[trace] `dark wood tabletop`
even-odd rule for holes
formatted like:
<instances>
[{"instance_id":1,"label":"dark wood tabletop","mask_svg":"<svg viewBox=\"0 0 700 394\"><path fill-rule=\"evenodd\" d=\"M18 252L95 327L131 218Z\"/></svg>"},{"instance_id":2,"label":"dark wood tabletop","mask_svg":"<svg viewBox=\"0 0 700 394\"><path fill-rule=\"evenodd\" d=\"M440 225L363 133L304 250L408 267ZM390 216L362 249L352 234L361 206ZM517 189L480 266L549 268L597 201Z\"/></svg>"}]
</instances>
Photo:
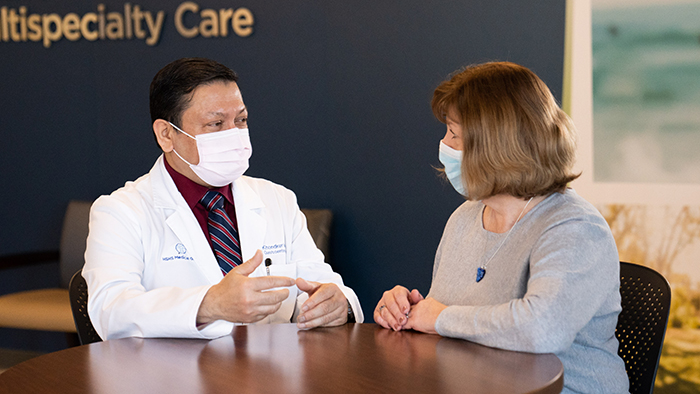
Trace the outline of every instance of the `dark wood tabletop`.
<instances>
[{"instance_id":1,"label":"dark wood tabletop","mask_svg":"<svg viewBox=\"0 0 700 394\"><path fill-rule=\"evenodd\" d=\"M299 330L292 324L237 326L231 335L213 340L185 339L153 339L131 338L113 340L76 347L44 355L21 363L0 374L0 393L230 393L536 393L559 393L563 385L563 367L556 355L513 352L486 347L466 341L408 331L394 332L373 324L351 324L334 328Z\"/></svg>"}]
</instances>

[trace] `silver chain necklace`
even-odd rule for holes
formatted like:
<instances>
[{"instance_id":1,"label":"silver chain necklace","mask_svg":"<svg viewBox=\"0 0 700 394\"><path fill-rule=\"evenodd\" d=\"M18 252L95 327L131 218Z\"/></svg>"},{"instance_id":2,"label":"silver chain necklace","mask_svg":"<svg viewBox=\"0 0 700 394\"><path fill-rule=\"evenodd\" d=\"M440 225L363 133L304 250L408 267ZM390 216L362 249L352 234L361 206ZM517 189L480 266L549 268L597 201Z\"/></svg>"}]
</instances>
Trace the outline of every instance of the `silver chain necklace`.
<instances>
[{"instance_id":1,"label":"silver chain necklace","mask_svg":"<svg viewBox=\"0 0 700 394\"><path fill-rule=\"evenodd\" d=\"M504 244L516 225L523 215L527 207L534 197L531 197L526 204L522 210L520 214L511 228L497 249L485 264L477 268L476 281L477 283L481 281L485 275L487 266Z\"/></svg>"}]
</instances>

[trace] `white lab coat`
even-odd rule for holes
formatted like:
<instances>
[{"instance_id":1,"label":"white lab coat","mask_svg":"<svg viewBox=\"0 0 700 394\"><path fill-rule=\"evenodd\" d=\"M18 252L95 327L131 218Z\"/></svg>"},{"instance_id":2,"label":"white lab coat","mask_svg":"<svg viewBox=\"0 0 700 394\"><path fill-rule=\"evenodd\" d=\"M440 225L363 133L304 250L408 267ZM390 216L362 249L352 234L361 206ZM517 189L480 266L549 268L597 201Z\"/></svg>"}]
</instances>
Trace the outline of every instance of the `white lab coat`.
<instances>
[{"instance_id":1,"label":"white lab coat","mask_svg":"<svg viewBox=\"0 0 700 394\"><path fill-rule=\"evenodd\" d=\"M103 339L126 337L176 337L213 338L229 334L234 326L231 322L219 321L197 328L196 316L203 297L211 286L219 282L223 276L211 248L194 215L166 170L161 156L149 173L106 196L99 197L92 206L83 273L89 287L88 311L94 327ZM363 321L362 309L353 290L343 285L342 278L324 262L324 256L316 246L306 227L306 219L299 209L293 192L266 180L243 176L232 184L243 261L250 259L258 249L263 251L263 259L271 258L270 274L337 284L350 302L358 323ZM292 286L288 297L277 312L259 323L278 323L294 321L301 305L309 296ZM266 276L266 268L262 263L250 276Z\"/></svg>"}]
</instances>

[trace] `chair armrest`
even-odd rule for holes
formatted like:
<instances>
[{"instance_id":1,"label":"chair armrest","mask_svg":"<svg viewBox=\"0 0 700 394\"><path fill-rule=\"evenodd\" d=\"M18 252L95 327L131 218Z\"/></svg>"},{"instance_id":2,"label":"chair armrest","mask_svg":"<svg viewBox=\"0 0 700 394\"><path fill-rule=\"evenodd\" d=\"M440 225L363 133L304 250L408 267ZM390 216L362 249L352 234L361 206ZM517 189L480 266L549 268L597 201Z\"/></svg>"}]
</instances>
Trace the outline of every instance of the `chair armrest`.
<instances>
[{"instance_id":1,"label":"chair armrest","mask_svg":"<svg viewBox=\"0 0 700 394\"><path fill-rule=\"evenodd\" d=\"M4 269L53 261L58 261L60 256L59 250L52 250L50 251L28 252L24 253L0 256L0 269Z\"/></svg>"}]
</instances>

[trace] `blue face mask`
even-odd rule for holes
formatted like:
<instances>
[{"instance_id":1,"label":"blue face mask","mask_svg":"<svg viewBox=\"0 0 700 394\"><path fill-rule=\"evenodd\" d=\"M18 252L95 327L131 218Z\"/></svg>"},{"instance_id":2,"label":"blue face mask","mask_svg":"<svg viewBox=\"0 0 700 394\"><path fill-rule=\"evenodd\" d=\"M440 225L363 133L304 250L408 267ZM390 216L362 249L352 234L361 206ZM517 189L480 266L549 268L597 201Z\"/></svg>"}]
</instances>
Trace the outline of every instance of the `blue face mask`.
<instances>
[{"instance_id":1,"label":"blue face mask","mask_svg":"<svg viewBox=\"0 0 700 394\"><path fill-rule=\"evenodd\" d=\"M463 184L461 170L462 152L454 149L446 145L444 142L440 141L439 152L439 159L445 169L445 174L456 191L466 197L468 196Z\"/></svg>"}]
</instances>

